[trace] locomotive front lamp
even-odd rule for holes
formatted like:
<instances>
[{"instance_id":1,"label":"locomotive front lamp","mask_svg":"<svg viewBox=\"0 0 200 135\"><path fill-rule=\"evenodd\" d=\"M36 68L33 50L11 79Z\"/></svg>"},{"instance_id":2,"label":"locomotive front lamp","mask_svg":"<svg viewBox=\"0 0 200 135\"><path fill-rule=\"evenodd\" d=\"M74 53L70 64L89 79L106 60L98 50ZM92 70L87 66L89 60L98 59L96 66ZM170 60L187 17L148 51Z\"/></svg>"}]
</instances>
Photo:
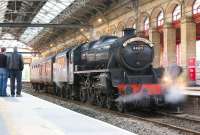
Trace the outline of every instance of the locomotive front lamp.
<instances>
[{"instance_id":1,"label":"locomotive front lamp","mask_svg":"<svg viewBox=\"0 0 200 135\"><path fill-rule=\"evenodd\" d=\"M165 75L162 79L162 82L163 86L167 87L171 85L172 85L173 82L169 75Z\"/></svg>"},{"instance_id":2,"label":"locomotive front lamp","mask_svg":"<svg viewBox=\"0 0 200 135\"><path fill-rule=\"evenodd\" d=\"M169 82L170 80L170 78L166 76L164 76L163 81L165 82Z\"/></svg>"}]
</instances>

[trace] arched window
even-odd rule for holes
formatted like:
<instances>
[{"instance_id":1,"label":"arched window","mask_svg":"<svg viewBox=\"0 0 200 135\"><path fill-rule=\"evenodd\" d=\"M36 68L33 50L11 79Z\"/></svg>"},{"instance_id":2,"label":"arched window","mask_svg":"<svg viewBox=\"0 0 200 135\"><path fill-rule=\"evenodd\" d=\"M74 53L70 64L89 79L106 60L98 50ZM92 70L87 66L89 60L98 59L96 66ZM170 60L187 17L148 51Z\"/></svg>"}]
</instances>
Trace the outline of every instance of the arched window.
<instances>
[{"instance_id":1,"label":"arched window","mask_svg":"<svg viewBox=\"0 0 200 135\"><path fill-rule=\"evenodd\" d=\"M145 31L149 29L149 18L147 16L144 21L144 29Z\"/></svg>"},{"instance_id":2,"label":"arched window","mask_svg":"<svg viewBox=\"0 0 200 135\"><path fill-rule=\"evenodd\" d=\"M157 25L159 26L163 25L164 21L164 15L163 11L160 11L160 12L157 18Z\"/></svg>"},{"instance_id":3,"label":"arched window","mask_svg":"<svg viewBox=\"0 0 200 135\"><path fill-rule=\"evenodd\" d=\"M176 21L180 19L181 17L181 6L179 5L177 5L174 10L173 13L173 21Z\"/></svg>"},{"instance_id":4,"label":"arched window","mask_svg":"<svg viewBox=\"0 0 200 135\"><path fill-rule=\"evenodd\" d=\"M133 27L135 30L136 28L136 24L134 22Z\"/></svg>"},{"instance_id":5,"label":"arched window","mask_svg":"<svg viewBox=\"0 0 200 135\"><path fill-rule=\"evenodd\" d=\"M195 14L200 13L200 0L196 0L193 6L193 14Z\"/></svg>"}]
</instances>

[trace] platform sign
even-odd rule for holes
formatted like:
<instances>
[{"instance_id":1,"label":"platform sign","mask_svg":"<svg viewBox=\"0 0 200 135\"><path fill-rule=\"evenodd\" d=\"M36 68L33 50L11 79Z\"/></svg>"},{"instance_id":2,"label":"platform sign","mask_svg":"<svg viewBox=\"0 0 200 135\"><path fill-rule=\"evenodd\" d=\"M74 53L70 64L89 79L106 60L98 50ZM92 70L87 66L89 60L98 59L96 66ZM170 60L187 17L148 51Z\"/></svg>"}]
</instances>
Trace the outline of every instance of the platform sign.
<instances>
[{"instance_id":1,"label":"platform sign","mask_svg":"<svg viewBox=\"0 0 200 135\"><path fill-rule=\"evenodd\" d=\"M194 81L196 81L196 58L192 57L193 58L189 58L188 66L189 80Z\"/></svg>"}]
</instances>

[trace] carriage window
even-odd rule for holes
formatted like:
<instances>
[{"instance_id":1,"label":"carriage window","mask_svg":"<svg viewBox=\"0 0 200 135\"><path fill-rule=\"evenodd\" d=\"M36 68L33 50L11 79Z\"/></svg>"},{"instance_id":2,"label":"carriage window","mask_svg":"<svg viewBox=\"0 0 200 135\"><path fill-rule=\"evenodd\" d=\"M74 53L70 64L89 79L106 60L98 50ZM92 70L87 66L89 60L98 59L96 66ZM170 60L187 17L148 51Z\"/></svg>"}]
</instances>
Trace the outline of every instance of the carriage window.
<instances>
[{"instance_id":1,"label":"carriage window","mask_svg":"<svg viewBox=\"0 0 200 135\"><path fill-rule=\"evenodd\" d=\"M179 5L177 5L174 10L173 13L173 21L176 21L180 19L181 17L181 6Z\"/></svg>"},{"instance_id":2,"label":"carriage window","mask_svg":"<svg viewBox=\"0 0 200 135\"><path fill-rule=\"evenodd\" d=\"M149 29L149 18L147 16L144 21L144 29L145 31Z\"/></svg>"},{"instance_id":3,"label":"carriage window","mask_svg":"<svg viewBox=\"0 0 200 135\"><path fill-rule=\"evenodd\" d=\"M200 0L196 0L193 6L193 14L195 14L200 13Z\"/></svg>"},{"instance_id":4,"label":"carriage window","mask_svg":"<svg viewBox=\"0 0 200 135\"><path fill-rule=\"evenodd\" d=\"M162 26L164 22L164 15L163 11L160 11L160 12L157 18L157 24L158 26Z\"/></svg>"}]
</instances>

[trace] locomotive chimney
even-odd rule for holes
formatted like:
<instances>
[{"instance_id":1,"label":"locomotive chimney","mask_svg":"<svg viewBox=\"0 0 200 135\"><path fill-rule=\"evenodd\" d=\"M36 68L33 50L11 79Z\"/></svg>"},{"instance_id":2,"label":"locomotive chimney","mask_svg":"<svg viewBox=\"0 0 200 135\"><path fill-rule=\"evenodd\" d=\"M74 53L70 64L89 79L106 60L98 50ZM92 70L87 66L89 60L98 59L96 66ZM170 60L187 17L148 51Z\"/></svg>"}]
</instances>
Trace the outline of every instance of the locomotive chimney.
<instances>
[{"instance_id":1,"label":"locomotive chimney","mask_svg":"<svg viewBox=\"0 0 200 135\"><path fill-rule=\"evenodd\" d=\"M136 29L132 28L125 28L123 31L123 35L124 37L129 36L136 36Z\"/></svg>"}]
</instances>

